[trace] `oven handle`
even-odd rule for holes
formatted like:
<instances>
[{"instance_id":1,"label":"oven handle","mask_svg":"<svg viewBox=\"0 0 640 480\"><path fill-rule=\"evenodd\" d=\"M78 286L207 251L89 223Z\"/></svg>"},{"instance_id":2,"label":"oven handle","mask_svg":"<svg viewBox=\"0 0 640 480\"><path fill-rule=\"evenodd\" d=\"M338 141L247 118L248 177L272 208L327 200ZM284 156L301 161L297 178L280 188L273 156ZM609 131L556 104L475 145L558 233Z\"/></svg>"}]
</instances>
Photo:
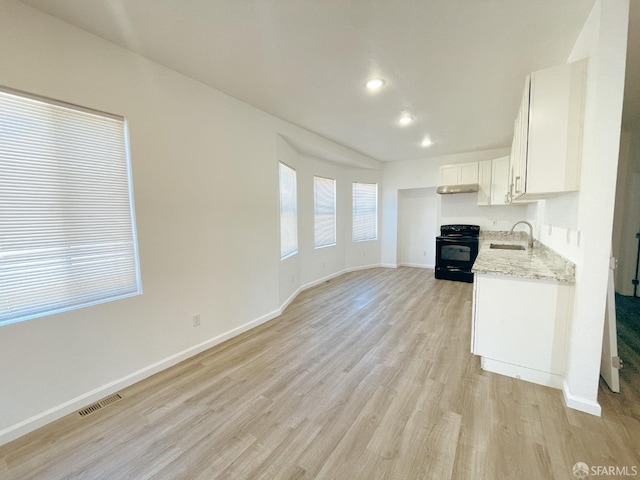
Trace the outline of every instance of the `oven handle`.
<instances>
[{"instance_id":1,"label":"oven handle","mask_svg":"<svg viewBox=\"0 0 640 480\"><path fill-rule=\"evenodd\" d=\"M464 245L464 246L469 245L476 245L479 243L477 239L467 239L453 238L441 237L437 237L435 242L440 242L442 243Z\"/></svg>"}]
</instances>

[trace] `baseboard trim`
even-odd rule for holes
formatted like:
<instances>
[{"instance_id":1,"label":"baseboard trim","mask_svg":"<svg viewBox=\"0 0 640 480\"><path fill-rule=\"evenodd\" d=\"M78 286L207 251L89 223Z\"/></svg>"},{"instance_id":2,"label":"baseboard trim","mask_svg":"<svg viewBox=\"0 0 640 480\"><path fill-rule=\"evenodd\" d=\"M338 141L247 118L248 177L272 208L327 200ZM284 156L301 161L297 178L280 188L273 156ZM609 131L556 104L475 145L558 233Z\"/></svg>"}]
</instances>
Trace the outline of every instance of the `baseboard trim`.
<instances>
[{"instance_id":1,"label":"baseboard trim","mask_svg":"<svg viewBox=\"0 0 640 480\"><path fill-rule=\"evenodd\" d=\"M537 384L557 389L561 389L563 384L563 378L559 375L503 362L484 357L481 357L481 368L484 370Z\"/></svg>"},{"instance_id":2,"label":"baseboard trim","mask_svg":"<svg viewBox=\"0 0 640 480\"><path fill-rule=\"evenodd\" d=\"M282 310L278 309L210 339L161 360L79 396L0 431L0 446L5 444L67 415L83 408L101 399L175 365L223 342L273 319L280 315Z\"/></svg>"},{"instance_id":3,"label":"baseboard trim","mask_svg":"<svg viewBox=\"0 0 640 480\"><path fill-rule=\"evenodd\" d=\"M572 394L566 380L564 380L562 387L563 398L566 406L570 408L597 416L601 416L601 406L597 401L589 400Z\"/></svg>"},{"instance_id":4,"label":"baseboard trim","mask_svg":"<svg viewBox=\"0 0 640 480\"><path fill-rule=\"evenodd\" d=\"M342 275L348 272L347 268L321 278L307 283L303 285L298 289L298 293L321 284L322 283L329 281Z\"/></svg>"},{"instance_id":5,"label":"baseboard trim","mask_svg":"<svg viewBox=\"0 0 640 480\"><path fill-rule=\"evenodd\" d=\"M362 266L346 268L328 275L319 279L309 282L297 288L283 304L281 305L279 310L280 314L290 305L301 292L338 277L346 273L354 271L363 270L380 267L381 267L380 263Z\"/></svg>"},{"instance_id":6,"label":"baseboard trim","mask_svg":"<svg viewBox=\"0 0 640 480\"><path fill-rule=\"evenodd\" d=\"M405 262L397 264L400 266L428 269L434 269L435 265L424 264L410 263L403 263Z\"/></svg>"},{"instance_id":7,"label":"baseboard trim","mask_svg":"<svg viewBox=\"0 0 640 480\"><path fill-rule=\"evenodd\" d=\"M346 268L342 273L347 273L357 271L365 270L373 268L379 268L385 266L377 262L377 264L362 265L360 266Z\"/></svg>"},{"instance_id":8,"label":"baseboard trim","mask_svg":"<svg viewBox=\"0 0 640 480\"><path fill-rule=\"evenodd\" d=\"M279 314L281 314L295 299L303 290L303 287L298 287L291 295L281 306L279 309Z\"/></svg>"}]
</instances>

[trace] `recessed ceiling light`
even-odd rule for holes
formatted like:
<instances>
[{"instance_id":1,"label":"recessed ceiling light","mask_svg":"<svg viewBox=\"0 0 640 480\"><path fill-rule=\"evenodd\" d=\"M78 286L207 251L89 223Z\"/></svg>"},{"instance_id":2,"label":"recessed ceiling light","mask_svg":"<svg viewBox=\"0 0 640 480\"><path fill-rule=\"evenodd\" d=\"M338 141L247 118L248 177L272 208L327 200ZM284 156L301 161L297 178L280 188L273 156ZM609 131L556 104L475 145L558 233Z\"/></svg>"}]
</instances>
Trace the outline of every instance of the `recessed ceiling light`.
<instances>
[{"instance_id":1,"label":"recessed ceiling light","mask_svg":"<svg viewBox=\"0 0 640 480\"><path fill-rule=\"evenodd\" d=\"M413 117L406 113L404 113L400 118L399 120L398 120L400 124L404 126L408 125L413 122Z\"/></svg>"},{"instance_id":2,"label":"recessed ceiling light","mask_svg":"<svg viewBox=\"0 0 640 480\"><path fill-rule=\"evenodd\" d=\"M426 137L422 140L421 144L423 147L427 147L432 145L434 143L427 137Z\"/></svg>"},{"instance_id":3,"label":"recessed ceiling light","mask_svg":"<svg viewBox=\"0 0 640 480\"><path fill-rule=\"evenodd\" d=\"M366 82L366 88L369 90L374 91L379 89L383 86L385 82L381 79L379 78L375 78Z\"/></svg>"}]
</instances>

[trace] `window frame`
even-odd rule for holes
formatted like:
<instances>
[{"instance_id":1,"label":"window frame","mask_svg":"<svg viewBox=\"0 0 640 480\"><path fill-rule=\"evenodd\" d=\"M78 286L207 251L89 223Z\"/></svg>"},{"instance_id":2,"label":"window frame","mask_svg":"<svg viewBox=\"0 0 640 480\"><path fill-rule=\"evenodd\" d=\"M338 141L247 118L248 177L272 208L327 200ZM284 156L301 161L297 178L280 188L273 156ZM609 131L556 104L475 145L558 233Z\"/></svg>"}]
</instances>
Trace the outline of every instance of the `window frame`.
<instances>
[{"instance_id":1,"label":"window frame","mask_svg":"<svg viewBox=\"0 0 640 480\"><path fill-rule=\"evenodd\" d=\"M4 245L0 244L0 269L8 282L0 293L0 326L11 324L139 295L142 291L129 142L128 123L124 117L5 87L0 86L0 105L5 108L0 113L0 126L4 127L5 137L0 136L0 147L6 152L4 156L5 165L0 164L0 184L10 192L0 198L5 200L7 208L0 217L0 224L4 230ZM49 175L52 169L61 172L56 176ZM54 205L50 204L51 198L61 198ZM109 168L109 175L98 175Z\"/></svg>"},{"instance_id":2,"label":"window frame","mask_svg":"<svg viewBox=\"0 0 640 480\"><path fill-rule=\"evenodd\" d=\"M298 235L298 205L297 182L297 170L284 162L278 161L279 183L279 202L280 210L279 214L280 228L280 259L284 260L297 254L299 250ZM291 198L284 197L283 191L283 168L289 170L293 175L291 185L292 189L288 192L284 192L289 194ZM287 221L283 221L284 209L290 209L291 207L284 204L284 200L291 200L292 197L292 213L293 217L292 222ZM286 229L288 227L294 236L290 242L293 248L284 249Z\"/></svg>"},{"instance_id":3,"label":"window frame","mask_svg":"<svg viewBox=\"0 0 640 480\"><path fill-rule=\"evenodd\" d=\"M337 245L337 203L336 199L337 195L337 181L333 178L314 175L313 179L314 183L314 203L313 207L314 211L314 248L316 249L329 247ZM332 240L326 243L319 242L318 237L318 203L318 182L330 182L332 185L332 201L330 207L331 208Z\"/></svg>"},{"instance_id":4,"label":"window frame","mask_svg":"<svg viewBox=\"0 0 640 480\"><path fill-rule=\"evenodd\" d=\"M378 183L352 182L352 242L378 241L378 217L379 213L378 202ZM374 192L373 196L374 200L371 204L374 210L373 215L373 235L369 236L357 235L357 233L364 229L367 225L367 222L363 223L361 219L364 214L357 212L358 206L367 198L361 198L367 191L363 191L360 195L357 194L359 190L367 190L361 187L370 187L374 186ZM365 208L369 205L365 202L364 207Z\"/></svg>"}]
</instances>

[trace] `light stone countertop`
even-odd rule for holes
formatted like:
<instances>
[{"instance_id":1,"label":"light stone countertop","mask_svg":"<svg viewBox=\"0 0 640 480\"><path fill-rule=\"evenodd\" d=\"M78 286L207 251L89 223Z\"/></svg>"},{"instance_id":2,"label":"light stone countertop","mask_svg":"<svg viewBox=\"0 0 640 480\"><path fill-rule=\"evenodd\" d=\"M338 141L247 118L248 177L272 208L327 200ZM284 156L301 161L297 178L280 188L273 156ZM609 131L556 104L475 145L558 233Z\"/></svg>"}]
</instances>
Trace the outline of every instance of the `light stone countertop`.
<instances>
[{"instance_id":1,"label":"light stone countertop","mask_svg":"<svg viewBox=\"0 0 640 480\"><path fill-rule=\"evenodd\" d=\"M554 251L534 239L534 247L531 252L528 248L528 232L516 232L512 233L505 231L480 231L479 252L472 269L473 273L508 276L531 279L552 280L565 283L575 283L575 265ZM512 250L490 249L490 243L499 244L518 244L524 246L527 250Z\"/></svg>"}]
</instances>

